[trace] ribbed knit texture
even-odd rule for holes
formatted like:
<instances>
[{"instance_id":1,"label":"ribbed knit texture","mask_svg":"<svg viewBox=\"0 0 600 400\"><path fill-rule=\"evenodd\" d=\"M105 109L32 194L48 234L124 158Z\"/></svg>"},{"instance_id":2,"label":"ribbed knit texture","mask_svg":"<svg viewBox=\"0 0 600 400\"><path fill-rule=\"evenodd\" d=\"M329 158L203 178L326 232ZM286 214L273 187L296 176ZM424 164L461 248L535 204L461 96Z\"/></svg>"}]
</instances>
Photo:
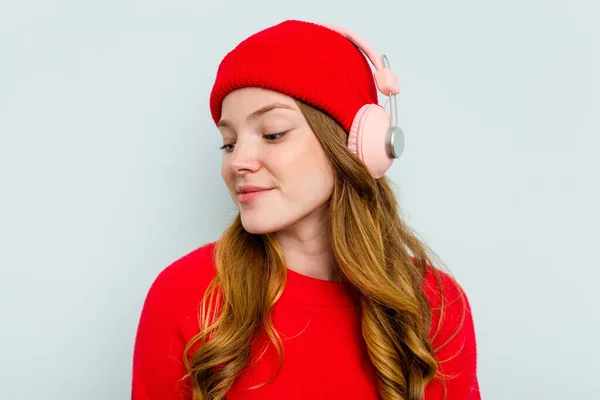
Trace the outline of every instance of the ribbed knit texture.
<instances>
[{"instance_id":1,"label":"ribbed knit texture","mask_svg":"<svg viewBox=\"0 0 600 400\"><path fill-rule=\"evenodd\" d=\"M273 314L274 325L284 339L284 361L282 370L274 381L256 390L246 389L270 378L277 369L278 361L277 354L272 346L259 358L267 339L264 334L253 343L251 362L226 395L227 400L253 399L368 400L378 399L377 382L361 335L360 310L356 307L355 291L347 285L316 279L288 270L288 280L282 297L276 305ZM214 242L202 247L173 263L158 276L149 291L140 318L133 359L132 400L192 400L189 381L177 382L186 373L182 361L184 345L198 332L197 314L202 295L215 272L212 257ZM480 400L476 368L476 342L469 302L464 324L458 333L436 356L442 363L442 372L457 376L447 382L449 400ZM447 340L457 329L463 310L461 300L454 301L459 294L450 277L441 271L447 299L451 304L446 310L442 328L433 344L434 348ZM440 298L434 277L430 272L423 288L433 307L440 307ZM442 399L442 386L435 381L426 388L425 400ZM439 311L434 311L434 328L439 320Z\"/></svg>"},{"instance_id":2,"label":"ribbed knit texture","mask_svg":"<svg viewBox=\"0 0 600 400\"><path fill-rule=\"evenodd\" d=\"M226 55L220 64L210 97L210 110L215 124L220 120L222 102L225 96L236 89L244 87L259 87L276 91L304 101L330 115L348 132L357 111L365 104L377 104L378 98L372 70L368 60L352 42L341 34L311 22L294 20L288 20L256 33L245 39Z\"/></svg>"}]
</instances>

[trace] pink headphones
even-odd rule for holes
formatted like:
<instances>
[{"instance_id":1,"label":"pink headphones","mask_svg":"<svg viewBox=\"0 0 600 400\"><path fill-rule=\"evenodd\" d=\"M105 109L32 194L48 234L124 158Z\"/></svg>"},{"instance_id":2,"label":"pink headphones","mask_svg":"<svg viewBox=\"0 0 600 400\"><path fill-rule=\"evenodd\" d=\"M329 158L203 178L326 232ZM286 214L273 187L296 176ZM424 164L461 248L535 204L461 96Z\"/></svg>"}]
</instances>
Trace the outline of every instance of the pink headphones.
<instances>
[{"instance_id":1,"label":"pink headphones","mask_svg":"<svg viewBox=\"0 0 600 400\"><path fill-rule=\"evenodd\" d=\"M376 179L380 178L391 166L394 160L400 157L403 153L405 144L404 133L397 125L397 113L396 96L400 91L396 76L393 72L385 55L379 56L371 46L357 35L344 28L323 23L318 24L337 32L351 40L370 61L375 68L374 77L376 85L379 91L390 98L390 115L388 115L384 108L377 104L364 104L355 115L349 134L347 147L364 162Z\"/></svg>"}]
</instances>

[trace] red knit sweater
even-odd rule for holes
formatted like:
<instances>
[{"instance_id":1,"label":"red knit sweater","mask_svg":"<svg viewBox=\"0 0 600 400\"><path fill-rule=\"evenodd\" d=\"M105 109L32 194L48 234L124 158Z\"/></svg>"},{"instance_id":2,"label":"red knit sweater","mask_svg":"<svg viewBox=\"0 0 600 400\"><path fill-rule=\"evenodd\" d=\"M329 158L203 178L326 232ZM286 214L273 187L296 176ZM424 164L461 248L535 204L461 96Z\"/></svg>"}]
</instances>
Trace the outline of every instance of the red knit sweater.
<instances>
[{"instance_id":1,"label":"red knit sweater","mask_svg":"<svg viewBox=\"0 0 600 400\"><path fill-rule=\"evenodd\" d=\"M361 400L378 399L377 383L361 332L360 313L353 303L350 289L338 283L316 279L288 270L287 283L282 296L274 308L272 319L284 342L284 356L283 367L274 381L258 389L251 390L247 388L265 381L273 375L278 365L277 354L272 346L259 358L267 338L262 334L253 344L251 363L235 381L226 396L227 400L250 399L326 399ZM135 344L133 359L132 400L192 400L189 380L177 381L187 373L182 363L184 345L199 331L197 314L202 295L215 272L212 257L214 242L196 250L178 260L161 272L150 288L141 313ZM465 320L457 335L436 353L436 357L441 363L441 373L456 376L446 382L448 400L480 400L476 366L476 347L474 327L469 304L467 300ZM464 307L462 301L456 300L459 292L449 276L441 271L447 304L441 330L433 342L434 349L447 341L458 328ZM432 306L439 307L440 299L434 275L429 273L423 288ZM442 385L435 379L426 387L425 400L443 399ZM433 310L432 334L440 316L439 311Z\"/></svg>"}]
</instances>

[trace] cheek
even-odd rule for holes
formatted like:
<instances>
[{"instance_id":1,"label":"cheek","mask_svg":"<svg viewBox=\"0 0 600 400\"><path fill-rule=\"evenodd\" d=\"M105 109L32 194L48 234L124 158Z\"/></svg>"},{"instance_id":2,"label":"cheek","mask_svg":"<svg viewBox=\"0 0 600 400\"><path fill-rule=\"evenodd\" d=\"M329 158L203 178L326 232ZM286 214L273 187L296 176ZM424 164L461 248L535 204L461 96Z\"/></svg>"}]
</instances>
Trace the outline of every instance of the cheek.
<instances>
[{"instance_id":1,"label":"cheek","mask_svg":"<svg viewBox=\"0 0 600 400\"><path fill-rule=\"evenodd\" d=\"M231 172L224 163L223 163L221 167L221 176L228 189L230 192L235 190L235 183L233 174Z\"/></svg>"},{"instance_id":2,"label":"cheek","mask_svg":"<svg viewBox=\"0 0 600 400\"><path fill-rule=\"evenodd\" d=\"M325 153L317 142L317 145L305 146L302 151L288 152L276 160L279 172L278 178L282 181L284 188L294 193L294 197L305 199L321 199L325 196L328 197L333 187L332 169Z\"/></svg>"},{"instance_id":3,"label":"cheek","mask_svg":"<svg viewBox=\"0 0 600 400\"><path fill-rule=\"evenodd\" d=\"M221 166L221 175L224 181L228 179L229 172L224 161L223 163L222 161Z\"/></svg>"}]
</instances>

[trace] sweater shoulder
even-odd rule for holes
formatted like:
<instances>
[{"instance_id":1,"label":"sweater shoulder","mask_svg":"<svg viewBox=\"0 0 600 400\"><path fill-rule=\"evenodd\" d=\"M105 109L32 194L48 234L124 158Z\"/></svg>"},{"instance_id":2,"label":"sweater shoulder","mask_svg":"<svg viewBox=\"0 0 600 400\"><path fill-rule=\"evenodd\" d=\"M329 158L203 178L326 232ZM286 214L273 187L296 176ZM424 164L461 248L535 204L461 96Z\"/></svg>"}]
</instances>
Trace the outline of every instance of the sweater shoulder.
<instances>
[{"instance_id":1,"label":"sweater shoulder","mask_svg":"<svg viewBox=\"0 0 600 400\"><path fill-rule=\"evenodd\" d=\"M448 273L429 265L423 287L431 308L431 323L429 335L440 368L439 373L448 375L452 378L447 381L450 398L473 399L480 399L477 374L477 346L474 320L469 300L462 286Z\"/></svg>"},{"instance_id":2,"label":"sweater shoulder","mask_svg":"<svg viewBox=\"0 0 600 400\"><path fill-rule=\"evenodd\" d=\"M173 285L178 287L182 285L194 285L200 283L199 281L208 280L212 279L215 274L214 253L216 242L212 242L204 244L174 261L160 272L155 281L165 284L169 286Z\"/></svg>"},{"instance_id":3,"label":"sweater shoulder","mask_svg":"<svg viewBox=\"0 0 600 400\"><path fill-rule=\"evenodd\" d=\"M448 273L434 266L428 265L426 274L423 286L423 290L427 297L432 308L437 308L441 306L442 301L447 304L451 302L454 303L459 297L467 297L462 287L455 278Z\"/></svg>"},{"instance_id":4,"label":"sweater shoulder","mask_svg":"<svg viewBox=\"0 0 600 400\"><path fill-rule=\"evenodd\" d=\"M432 321L430 335L433 339L450 338L458 332L466 333L470 336L473 325L473 319L470 304L466 293L458 281L448 273L433 266L428 266L428 270L422 287L427 298L432 311Z\"/></svg>"},{"instance_id":5,"label":"sweater shoulder","mask_svg":"<svg viewBox=\"0 0 600 400\"><path fill-rule=\"evenodd\" d=\"M174 261L162 270L153 281L147 295L145 308L154 306L161 309L168 308L169 312L178 311L188 312L199 304L206 289L216 274L213 254L216 242L211 242L201 246Z\"/></svg>"}]
</instances>

